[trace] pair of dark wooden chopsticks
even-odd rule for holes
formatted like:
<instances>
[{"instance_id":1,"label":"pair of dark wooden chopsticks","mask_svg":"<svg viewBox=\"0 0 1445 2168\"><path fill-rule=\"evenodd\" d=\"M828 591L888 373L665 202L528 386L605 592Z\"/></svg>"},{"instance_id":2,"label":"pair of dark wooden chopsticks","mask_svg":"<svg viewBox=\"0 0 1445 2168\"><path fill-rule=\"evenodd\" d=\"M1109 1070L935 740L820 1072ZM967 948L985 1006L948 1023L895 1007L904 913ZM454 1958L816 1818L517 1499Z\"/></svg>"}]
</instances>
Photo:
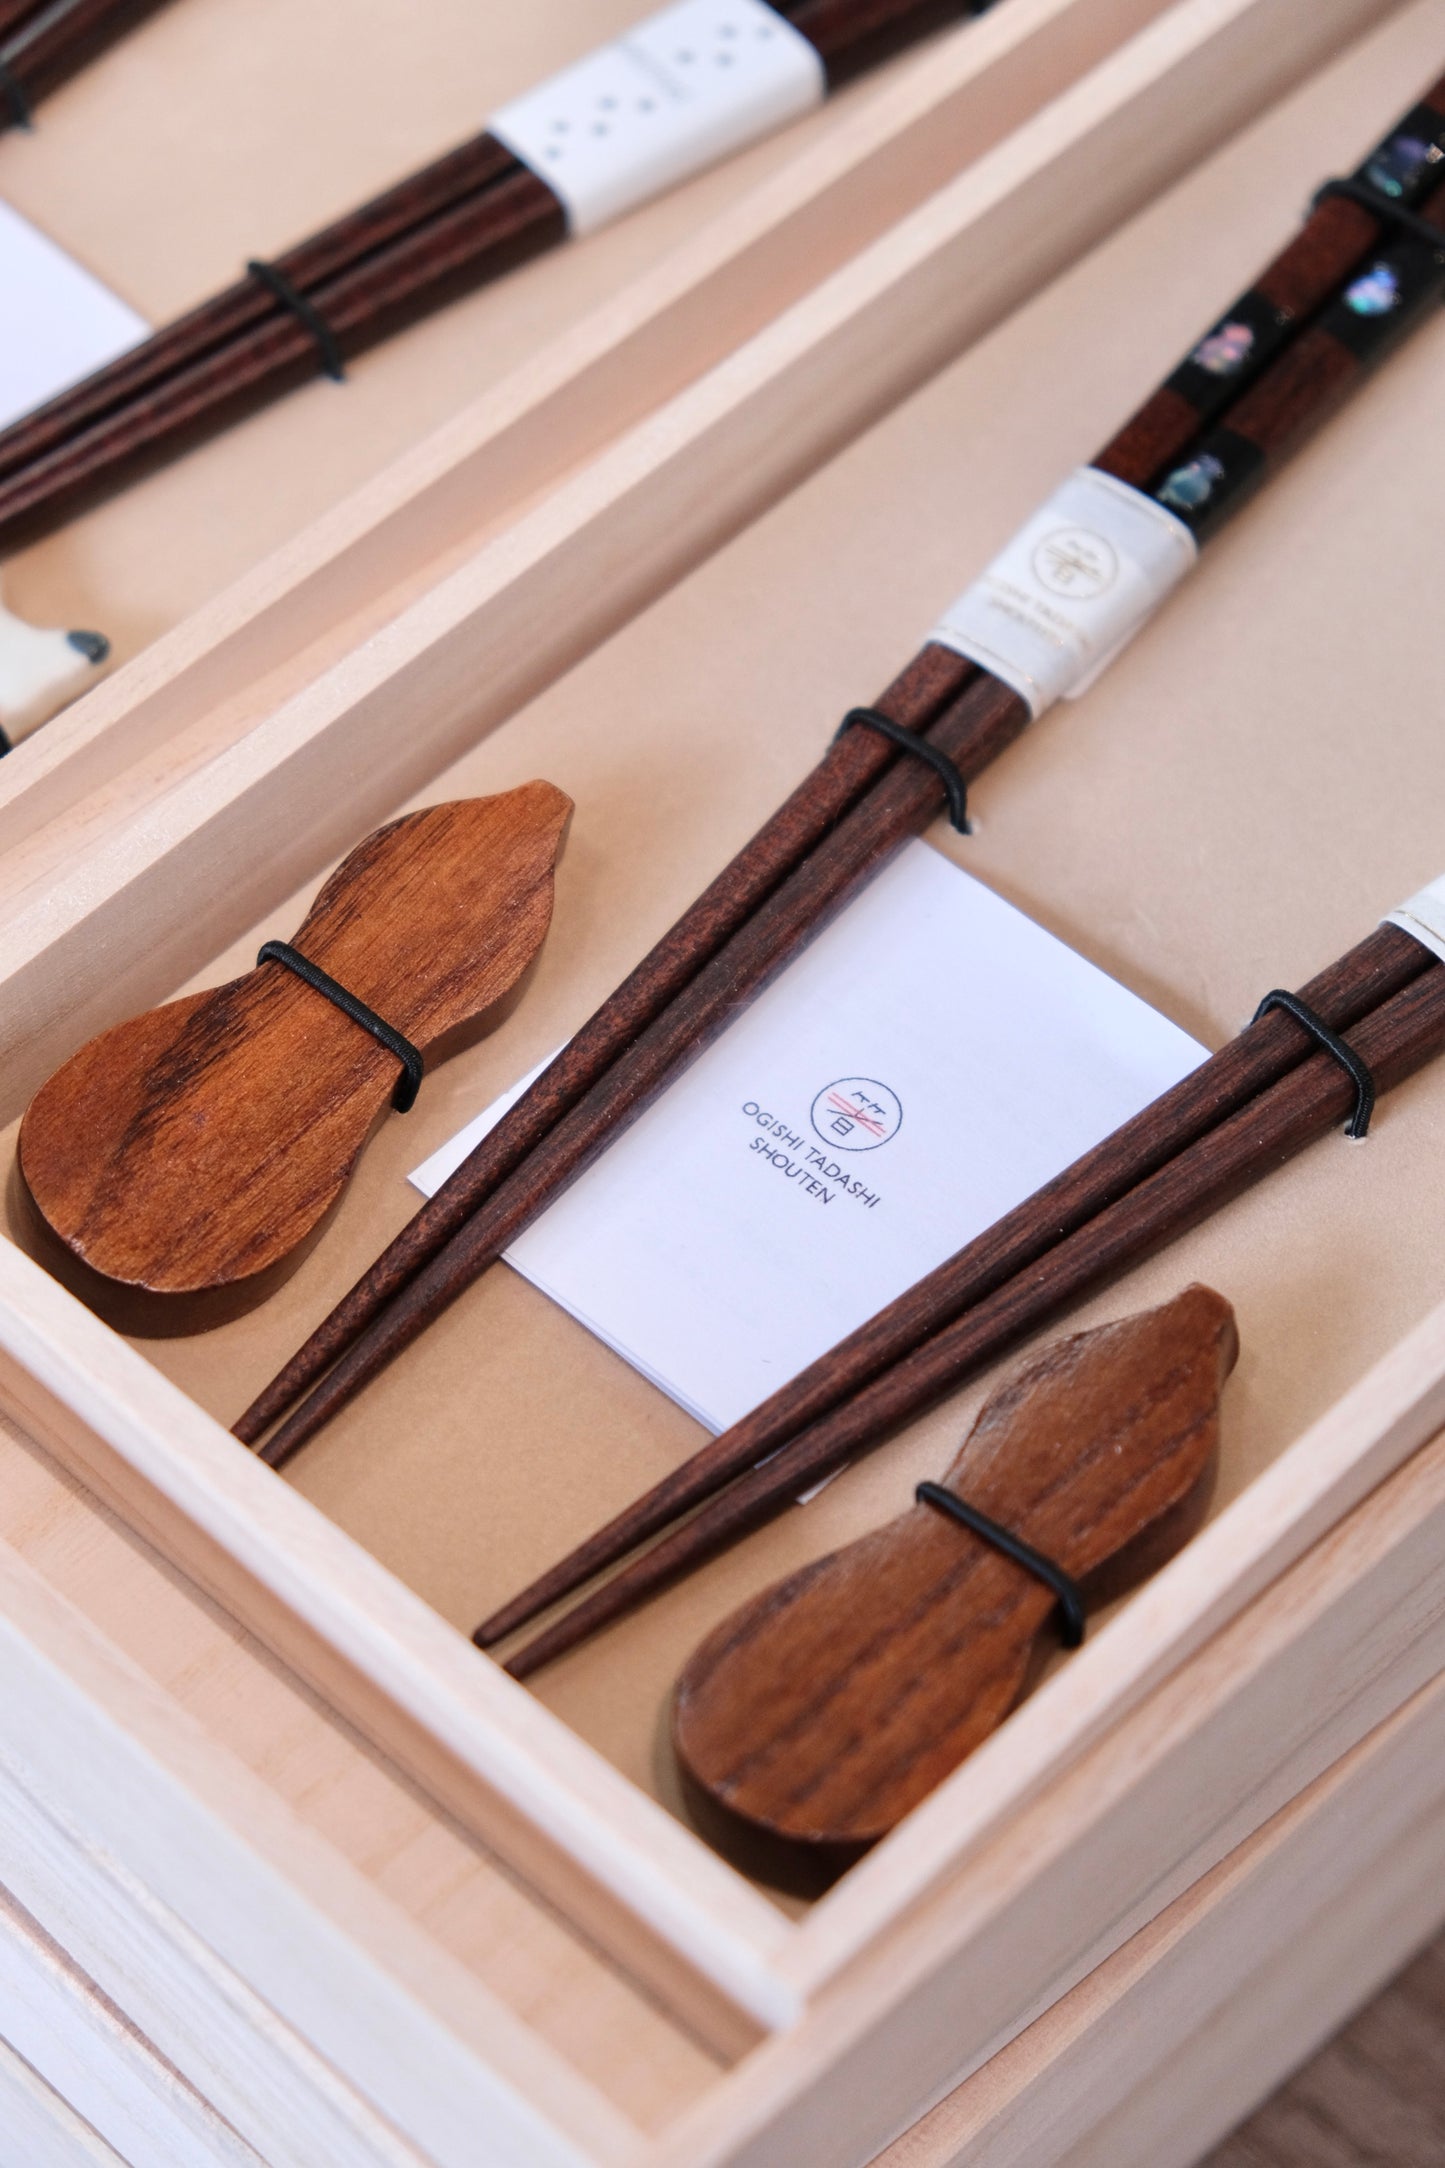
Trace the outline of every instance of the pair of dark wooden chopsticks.
<instances>
[{"instance_id":1,"label":"pair of dark wooden chopsticks","mask_svg":"<svg viewBox=\"0 0 1445 2168\"><path fill-rule=\"evenodd\" d=\"M761 1524L826 1475L877 1445L1017 1342L1178 1236L1358 1108L1358 1084L1286 1009L1267 1009L1230 1044L696 1455L483 1623L474 1638L489 1648L659 1534L659 1540L536 1637L506 1667L520 1678L567 1651ZM1387 923L1310 983L1299 997L1351 1050L1383 1091L1445 1049L1445 966L1414 936Z\"/></svg>"},{"instance_id":2,"label":"pair of dark wooden chopsticks","mask_svg":"<svg viewBox=\"0 0 1445 2168\"><path fill-rule=\"evenodd\" d=\"M0 0L0 131L31 126L34 106L96 57L98 53L162 4L162 0Z\"/></svg>"},{"instance_id":3,"label":"pair of dark wooden chopsticks","mask_svg":"<svg viewBox=\"0 0 1445 2168\"><path fill-rule=\"evenodd\" d=\"M243 279L78 385L0 433L0 548L10 545L131 475L318 373L341 374L345 361L418 316L566 239L566 213L554 190L497 139L485 132ZM838 83L947 20L979 11L979 0L794 0L778 9L819 52L830 85ZM80 12L103 13L101 0L66 0Z\"/></svg>"},{"instance_id":4,"label":"pair of dark wooden chopsticks","mask_svg":"<svg viewBox=\"0 0 1445 2168\"><path fill-rule=\"evenodd\" d=\"M478 1276L533 1219L797 951L906 837L919 832L940 810L945 790L934 772L873 731L854 727L836 740L819 766L593 1017L370 1269L234 1426L252 1445L285 1416L261 1452L280 1466ZM1427 237L1388 235L1393 205L1445 224L1445 189L1432 186L1445 138L1445 80L1373 150L1353 182L1367 199L1332 193L1319 201L1302 232L1099 456L1098 468L1159 498L1205 537L1437 296L1441 262ZM1014 691L947 648L930 643L878 703L892 721L922 735L970 780L1024 729L1029 709ZM1377 257L1399 290L1388 314L1358 318L1341 288ZM1197 476L1209 481L1204 498L1189 504Z\"/></svg>"}]
</instances>

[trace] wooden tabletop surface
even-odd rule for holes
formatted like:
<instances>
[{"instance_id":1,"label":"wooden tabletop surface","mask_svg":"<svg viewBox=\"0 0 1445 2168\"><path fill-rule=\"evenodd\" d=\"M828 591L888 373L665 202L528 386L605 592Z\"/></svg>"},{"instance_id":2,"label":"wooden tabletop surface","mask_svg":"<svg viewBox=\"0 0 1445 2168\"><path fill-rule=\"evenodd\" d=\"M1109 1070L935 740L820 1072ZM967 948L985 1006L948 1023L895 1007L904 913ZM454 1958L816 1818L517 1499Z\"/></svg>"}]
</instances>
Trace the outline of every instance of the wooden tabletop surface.
<instances>
[{"instance_id":1,"label":"wooden tabletop surface","mask_svg":"<svg viewBox=\"0 0 1445 2168\"><path fill-rule=\"evenodd\" d=\"M1329 2045L1204 2163L1202 2168L1438 2168L1445 2159L1445 1942L1444 1938L1423 1953Z\"/></svg>"}]
</instances>

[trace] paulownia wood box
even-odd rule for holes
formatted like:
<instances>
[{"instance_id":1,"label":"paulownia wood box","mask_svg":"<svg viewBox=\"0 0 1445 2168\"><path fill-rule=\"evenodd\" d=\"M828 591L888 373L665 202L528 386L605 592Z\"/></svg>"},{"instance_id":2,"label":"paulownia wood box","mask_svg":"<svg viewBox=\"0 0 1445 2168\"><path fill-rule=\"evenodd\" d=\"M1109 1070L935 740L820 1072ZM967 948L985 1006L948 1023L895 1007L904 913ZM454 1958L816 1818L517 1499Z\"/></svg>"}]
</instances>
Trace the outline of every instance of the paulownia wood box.
<instances>
[{"instance_id":1,"label":"paulownia wood box","mask_svg":"<svg viewBox=\"0 0 1445 2168\"><path fill-rule=\"evenodd\" d=\"M8 1243L0 1247L0 1876L15 1904L0 1921L0 2094L16 2121L136 2161L647 2163L648 2167L1188 2161L1313 2032L1298 1966L1340 1958L1334 2014L1438 1915L1438 1749L1445 1610L1445 1331L1439 1071L1391 1095L1363 1148L1333 1138L1079 1315L1087 1323L1207 1278L1237 1305L1245 1355L1227 1393L1225 1478L1211 1525L882 1847L806 1913L745 1882L684 1825L659 1737L669 1681L704 1630L751 1589L884 1517L943 1464L984 1387L964 1394L800 1510L524 1691L466 1644L474 1618L697 1441L688 1419L506 1271L492 1275L279 1481L230 1440L224 1424L411 1208L404 1170L565 1035L802 771L845 707L876 692L947 601L1067 468L1087 456L1292 225L1314 181L1344 166L1443 64L1442 0L1007 0L759 153L749 194L723 176L416 333L358 373L355 410L324 385L42 545L16 569L17 603L131 566L129 642L184 619L0 767L0 1091L9 1120L52 1066L101 1024L243 966L352 840L402 806L548 775L577 799L552 936L525 1000L495 1036L431 1077L413 1116L385 1124L324 1243L265 1309L199 1339L127 1345ZM1297 983L1445 864L1436 718L1441 639L1426 514L1445 486L1434 395L1445 331L1427 330L1248 514L1086 702L1051 714L978 787L976 837L932 839L1212 1044L1272 985ZM497 43L497 87L372 173L356 147L311 174L317 216L463 130L484 105L634 12L529 8ZM184 607L376 461L413 380L444 412L485 344L493 389L188 618ZM184 66L191 0L113 64ZM130 289L158 313L216 278L199 244L175 291ZM244 537L195 545L202 507L235 501ZM60 167L27 205L68 241ZM247 45L239 11L210 0L211 28Z\"/></svg>"}]
</instances>

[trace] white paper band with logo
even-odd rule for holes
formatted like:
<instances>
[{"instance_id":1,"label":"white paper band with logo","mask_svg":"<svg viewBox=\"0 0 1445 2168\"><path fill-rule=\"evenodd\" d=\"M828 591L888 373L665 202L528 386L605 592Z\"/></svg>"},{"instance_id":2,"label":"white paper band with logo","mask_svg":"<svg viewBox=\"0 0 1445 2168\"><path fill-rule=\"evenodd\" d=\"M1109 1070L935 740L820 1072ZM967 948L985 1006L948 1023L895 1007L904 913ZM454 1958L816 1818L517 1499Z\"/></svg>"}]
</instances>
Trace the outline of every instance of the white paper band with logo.
<instances>
[{"instance_id":1,"label":"white paper band with logo","mask_svg":"<svg viewBox=\"0 0 1445 2168\"><path fill-rule=\"evenodd\" d=\"M1198 558L1198 546L1188 529L1164 508L1126 484L1087 466L1076 471L1032 518L985 571L948 610L929 638L968 657L1020 693L1036 719L1057 699L1081 694L1134 636Z\"/></svg>"},{"instance_id":2,"label":"white paper band with logo","mask_svg":"<svg viewBox=\"0 0 1445 2168\"><path fill-rule=\"evenodd\" d=\"M586 234L823 102L827 87L823 61L811 43L762 0L679 0L500 109L487 129L545 181L564 205L572 233Z\"/></svg>"},{"instance_id":3,"label":"white paper band with logo","mask_svg":"<svg viewBox=\"0 0 1445 2168\"><path fill-rule=\"evenodd\" d=\"M1386 922L1400 928L1420 942L1445 962L1445 874L1387 916Z\"/></svg>"}]
</instances>

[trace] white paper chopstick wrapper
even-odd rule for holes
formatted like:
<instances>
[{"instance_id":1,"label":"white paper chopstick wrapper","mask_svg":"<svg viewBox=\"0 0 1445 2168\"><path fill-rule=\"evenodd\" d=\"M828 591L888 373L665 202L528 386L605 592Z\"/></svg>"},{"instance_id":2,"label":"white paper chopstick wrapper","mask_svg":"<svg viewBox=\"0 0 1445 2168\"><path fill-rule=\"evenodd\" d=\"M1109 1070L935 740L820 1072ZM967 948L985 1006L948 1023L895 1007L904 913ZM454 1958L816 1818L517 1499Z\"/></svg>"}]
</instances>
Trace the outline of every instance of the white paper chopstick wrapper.
<instances>
[{"instance_id":1,"label":"white paper chopstick wrapper","mask_svg":"<svg viewBox=\"0 0 1445 2168\"><path fill-rule=\"evenodd\" d=\"M574 235L592 231L823 102L827 86L822 59L812 44L762 0L680 0L503 107L488 123L488 130L545 181L562 202Z\"/></svg>"},{"instance_id":2,"label":"white paper chopstick wrapper","mask_svg":"<svg viewBox=\"0 0 1445 2168\"><path fill-rule=\"evenodd\" d=\"M1445 875L1442 875L1388 916L1385 922L1399 927L1424 945L1445 962Z\"/></svg>"},{"instance_id":3,"label":"white paper chopstick wrapper","mask_svg":"<svg viewBox=\"0 0 1445 2168\"><path fill-rule=\"evenodd\" d=\"M1198 558L1198 545L1189 530L1154 500L1093 468L1080 468L1041 507L986 570L947 611L929 638L970 658L1021 695L1036 720L1055 700L1081 693L1139 630Z\"/></svg>"}]
</instances>

